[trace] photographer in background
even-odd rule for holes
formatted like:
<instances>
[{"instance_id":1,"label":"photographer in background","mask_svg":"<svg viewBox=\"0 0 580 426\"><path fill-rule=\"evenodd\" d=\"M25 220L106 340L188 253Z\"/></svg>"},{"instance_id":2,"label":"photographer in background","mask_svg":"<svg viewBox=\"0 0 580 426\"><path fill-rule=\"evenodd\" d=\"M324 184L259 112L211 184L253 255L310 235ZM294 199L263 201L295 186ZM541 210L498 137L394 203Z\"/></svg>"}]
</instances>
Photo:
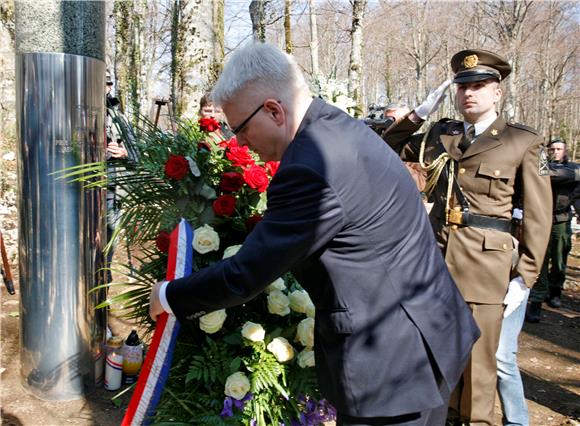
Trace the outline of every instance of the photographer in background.
<instances>
[{"instance_id":1,"label":"photographer in background","mask_svg":"<svg viewBox=\"0 0 580 426\"><path fill-rule=\"evenodd\" d=\"M126 165L127 161L135 161L137 157L134 147L130 146L128 150L122 140L134 141L134 136L126 119L118 110L120 102L118 98L112 95L112 91L114 84L108 71L105 84L106 104L105 131L107 146L106 151L107 171L107 175L110 179L118 173L123 173ZM108 184L106 197L107 201L107 245L110 242L121 216L121 206L119 189L113 184ZM113 242L106 255L106 267L109 268L112 260L116 244ZM113 278L109 269L106 276L106 282L111 282Z\"/></svg>"}]
</instances>

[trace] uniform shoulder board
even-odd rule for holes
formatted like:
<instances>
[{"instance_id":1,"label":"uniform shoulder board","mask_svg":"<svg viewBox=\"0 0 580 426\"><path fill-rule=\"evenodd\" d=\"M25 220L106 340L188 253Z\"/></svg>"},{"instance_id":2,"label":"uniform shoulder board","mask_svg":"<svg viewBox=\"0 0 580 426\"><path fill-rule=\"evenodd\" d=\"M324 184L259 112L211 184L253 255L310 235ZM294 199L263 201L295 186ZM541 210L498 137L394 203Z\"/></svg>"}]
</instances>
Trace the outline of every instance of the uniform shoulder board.
<instances>
[{"instance_id":1,"label":"uniform shoulder board","mask_svg":"<svg viewBox=\"0 0 580 426\"><path fill-rule=\"evenodd\" d=\"M537 130L531 127L518 123L508 123L508 126L516 128L527 131L536 135L538 135L539 134Z\"/></svg>"}]
</instances>

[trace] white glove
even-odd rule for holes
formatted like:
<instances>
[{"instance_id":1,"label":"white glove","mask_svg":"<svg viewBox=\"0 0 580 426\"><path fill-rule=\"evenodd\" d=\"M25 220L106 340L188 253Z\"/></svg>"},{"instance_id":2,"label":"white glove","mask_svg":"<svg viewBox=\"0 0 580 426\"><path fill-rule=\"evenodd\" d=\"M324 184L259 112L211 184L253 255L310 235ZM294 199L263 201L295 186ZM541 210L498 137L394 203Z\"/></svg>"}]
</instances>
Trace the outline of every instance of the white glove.
<instances>
[{"instance_id":1,"label":"white glove","mask_svg":"<svg viewBox=\"0 0 580 426\"><path fill-rule=\"evenodd\" d=\"M435 90L429 93L429 94L424 102L414 109L415 114L420 118L424 120L431 114L437 110L440 104L446 97L445 93L448 88L453 81L450 79L445 81Z\"/></svg>"},{"instance_id":2,"label":"white glove","mask_svg":"<svg viewBox=\"0 0 580 426\"><path fill-rule=\"evenodd\" d=\"M508 286L508 290L503 302L504 305L506 305L503 316L505 318L511 314L522 303L526 296L529 292L529 288L526 287L521 276L518 276L511 280Z\"/></svg>"}]
</instances>

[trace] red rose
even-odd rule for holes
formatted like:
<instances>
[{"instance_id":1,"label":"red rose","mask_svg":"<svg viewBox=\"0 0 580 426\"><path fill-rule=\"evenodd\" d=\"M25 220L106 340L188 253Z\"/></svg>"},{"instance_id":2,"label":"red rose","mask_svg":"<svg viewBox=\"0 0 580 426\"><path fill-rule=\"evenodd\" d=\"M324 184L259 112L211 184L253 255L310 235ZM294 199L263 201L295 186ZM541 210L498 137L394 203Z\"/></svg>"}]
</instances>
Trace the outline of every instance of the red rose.
<instances>
[{"instance_id":1,"label":"red rose","mask_svg":"<svg viewBox=\"0 0 580 426\"><path fill-rule=\"evenodd\" d=\"M237 142L237 138L235 135L230 138L230 139L219 142L218 146L219 145L222 148L227 149L225 148L230 148L234 146L238 146Z\"/></svg>"},{"instance_id":2,"label":"red rose","mask_svg":"<svg viewBox=\"0 0 580 426\"><path fill-rule=\"evenodd\" d=\"M239 190L243 186L244 182L244 179L241 173L235 172L227 172L222 175L220 183L220 190L227 192L235 192Z\"/></svg>"},{"instance_id":3,"label":"red rose","mask_svg":"<svg viewBox=\"0 0 580 426\"><path fill-rule=\"evenodd\" d=\"M201 117L198 122L201 130L208 132L212 132L218 129L220 129L220 125L219 123L215 118L211 117Z\"/></svg>"},{"instance_id":4,"label":"red rose","mask_svg":"<svg viewBox=\"0 0 580 426\"><path fill-rule=\"evenodd\" d=\"M269 179L265 169L259 166L254 164L244 170L243 177L247 184L252 188L256 189L260 192L264 192L267 188L269 184Z\"/></svg>"},{"instance_id":5,"label":"red rose","mask_svg":"<svg viewBox=\"0 0 580 426\"><path fill-rule=\"evenodd\" d=\"M227 194L219 197L214 201L213 205L213 209L215 213L219 216L230 216L234 213L236 204L236 200L234 196Z\"/></svg>"},{"instance_id":6,"label":"red rose","mask_svg":"<svg viewBox=\"0 0 580 426\"><path fill-rule=\"evenodd\" d=\"M186 158L182 156L175 155L171 155L165 164L165 172L166 176L173 179L180 180L184 178L187 174L189 170L189 164Z\"/></svg>"},{"instance_id":7,"label":"red rose","mask_svg":"<svg viewBox=\"0 0 580 426\"><path fill-rule=\"evenodd\" d=\"M265 163L265 167L268 173L271 177L273 177L277 171L279 166L279 161L270 161Z\"/></svg>"},{"instance_id":8,"label":"red rose","mask_svg":"<svg viewBox=\"0 0 580 426\"><path fill-rule=\"evenodd\" d=\"M170 245L171 239L170 240L170 235L171 234L166 231L161 231L158 235L155 241L156 246L158 250L164 253L168 253Z\"/></svg>"},{"instance_id":9,"label":"red rose","mask_svg":"<svg viewBox=\"0 0 580 426\"><path fill-rule=\"evenodd\" d=\"M243 167L252 166L255 162L253 158L250 154L247 146L240 146L234 145L236 146L230 146L226 153L226 157L232 162L233 166Z\"/></svg>"},{"instance_id":10,"label":"red rose","mask_svg":"<svg viewBox=\"0 0 580 426\"><path fill-rule=\"evenodd\" d=\"M262 216L258 214L254 214L254 215L248 218L245 222L245 224L247 232L251 232L254 228L258 222L262 221Z\"/></svg>"}]
</instances>

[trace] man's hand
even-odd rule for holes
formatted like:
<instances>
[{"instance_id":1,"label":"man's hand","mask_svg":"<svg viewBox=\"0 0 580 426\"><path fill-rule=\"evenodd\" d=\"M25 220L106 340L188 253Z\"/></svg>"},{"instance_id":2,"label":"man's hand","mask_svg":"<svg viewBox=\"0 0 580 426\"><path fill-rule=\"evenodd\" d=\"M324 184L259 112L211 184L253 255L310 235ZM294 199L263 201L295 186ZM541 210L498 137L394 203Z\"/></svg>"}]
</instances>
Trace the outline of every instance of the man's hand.
<instances>
[{"instance_id":1,"label":"man's hand","mask_svg":"<svg viewBox=\"0 0 580 426\"><path fill-rule=\"evenodd\" d=\"M529 292L529 288L526 287L521 276L517 276L509 282L508 290L503 302L506 306L503 317L505 318L515 311L516 308L519 307Z\"/></svg>"},{"instance_id":2,"label":"man's hand","mask_svg":"<svg viewBox=\"0 0 580 426\"><path fill-rule=\"evenodd\" d=\"M127 150L123 147L123 145L119 143L112 142L108 144L107 148L107 152L109 152L110 153L112 158L120 159L125 158L129 155L128 154Z\"/></svg>"},{"instance_id":3,"label":"man's hand","mask_svg":"<svg viewBox=\"0 0 580 426\"><path fill-rule=\"evenodd\" d=\"M436 111L441 103L445 98L445 93L452 81L451 79L445 81L436 89L430 93L424 102L414 109L414 113L421 119L424 120L431 114Z\"/></svg>"},{"instance_id":4,"label":"man's hand","mask_svg":"<svg viewBox=\"0 0 580 426\"><path fill-rule=\"evenodd\" d=\"M163 281L155 284L152 288L150 299L149 313L153 321L157 321L158 316L165 311L160 301L159 296L159 291L161 286L164 282Z\"/></svg>"}]
</instances>

